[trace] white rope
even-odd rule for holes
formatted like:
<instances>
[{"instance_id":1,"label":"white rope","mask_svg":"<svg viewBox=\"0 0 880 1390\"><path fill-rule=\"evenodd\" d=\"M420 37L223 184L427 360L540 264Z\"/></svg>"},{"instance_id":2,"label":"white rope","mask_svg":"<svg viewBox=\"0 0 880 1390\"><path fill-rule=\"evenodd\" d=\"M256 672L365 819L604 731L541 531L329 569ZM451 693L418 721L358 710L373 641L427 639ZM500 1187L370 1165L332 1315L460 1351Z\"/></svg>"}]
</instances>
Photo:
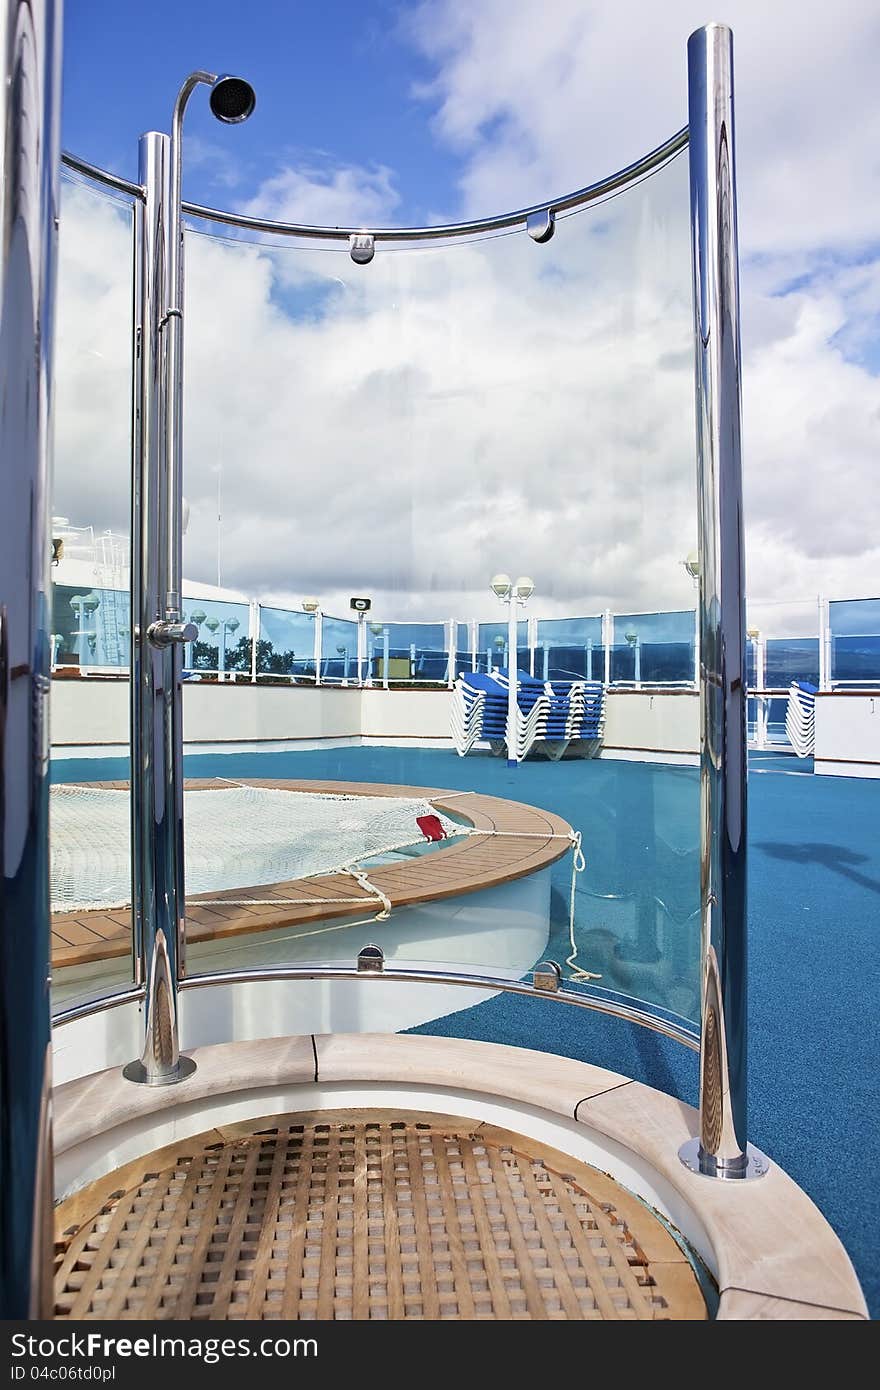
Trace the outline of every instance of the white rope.
<instances>
[{"instance_id":1,"label":"white rope","mask_svg":"<svg viewBox=\"0 0 880 1390\"><path fill-rule=\"evenodd\" d=\"M582 836L580 831L573 830L568 832L531 832L490 829L481 830L473 826L469 833L473 835L491 835L514 838L564 839L572 845L572 868L570 888L569 919L569 940L572 949L565 962L571 969L573 979L582 981L600 979L602 974L588 971L576 964L578 949L575 937L576 884L578 875L585 870L586 864L582 846ZM458 795L473 793L459 793Z\"/></svg>"}]
</instances>

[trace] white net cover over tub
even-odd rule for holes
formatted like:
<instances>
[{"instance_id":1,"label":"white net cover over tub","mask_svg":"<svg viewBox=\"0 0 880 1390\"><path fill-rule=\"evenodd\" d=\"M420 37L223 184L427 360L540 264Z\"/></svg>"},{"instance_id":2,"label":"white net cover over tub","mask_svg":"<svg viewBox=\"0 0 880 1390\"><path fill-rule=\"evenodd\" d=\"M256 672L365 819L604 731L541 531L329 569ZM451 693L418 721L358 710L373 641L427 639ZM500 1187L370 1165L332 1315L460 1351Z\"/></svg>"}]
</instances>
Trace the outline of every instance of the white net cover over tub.
<instances>
[{"instance_id":1,"label":"white net cover over tub","mask_svg":"<svg viewBox=\"0 0 880 1390\"><path fill-rule=\"evenodd\" d=\"M429 802L412 797L342 796L235 785L227 788L184 792L186 894L191 895L282 882L340 870L385 853L424 842L416 817L429 814L437 815L447 836L466 833L463 827L440 815ZM53 912L127 906L131 899L129 792L78 786L55 786L51 794L51 904Z\"/></svg>"}]
</instances>

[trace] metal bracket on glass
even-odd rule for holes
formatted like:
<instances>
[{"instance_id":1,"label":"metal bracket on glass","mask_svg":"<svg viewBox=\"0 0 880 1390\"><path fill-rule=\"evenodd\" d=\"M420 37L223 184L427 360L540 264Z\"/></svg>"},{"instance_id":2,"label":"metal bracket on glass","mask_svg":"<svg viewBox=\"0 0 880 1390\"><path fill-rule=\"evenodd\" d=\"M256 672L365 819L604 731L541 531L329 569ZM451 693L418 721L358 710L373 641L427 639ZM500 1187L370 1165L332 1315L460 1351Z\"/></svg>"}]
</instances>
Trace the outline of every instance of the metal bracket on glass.
<instances>
[{"instance_id":1,"label":"metal bracket on glass","mask_svg":"<svg viewBox=\"0 0 880 1390\"><path fill-rule=\"evenodd\" d=\"M770 1161L768 1157L749 1143L746 1143L745 1162L722 1164L715 1161L712 1155L703 1150L699 1137L693 1138L679 1148L679 1157L684 1166L697 1175L727 1181L746 1181L763 1177L769 1171Z\"/></svg>"},{"instance_id":2,"label":"metal bracket on glass","mask_svg":"<svg viewBox=\"0 0 880 1390\"><path fill-rule=\"evenodd\" d=\"M526 226L528 233L533 240L540 244L548 242L554 235L556 223L555 214L551 209L546 208L529 214L526 220Z\"/></svg>"},{"instance_id":3,"label":"metal bracket on glass","mask_svg":"<svg viewBox=\"0 0 880 1390\"><path fill-rule=\"evenodd\" d=\"M147 628L147 637L153 645L161 648L179 644L194 642L198 639L198 628L194 623L186 622L156 621Z\"/></svg>"},{"instance_id":4,"label":"metal bracket on glass","mask_svg":"<svg viewBox=\"0 0 880 1390\"><path fill-rule=\"evenodd\" d=\"M374 943L369 943L362 948L358 954L357 961L357 969L359 973L381 974L384 969L384 953L380 947Z\"/></svg>"},{"instance_id":5,"label":"metal bracket on glass","mask_svg":"<svg viewBox=\"0 0 880 1390\"><path fill-rule=\"evenodd\" d=\"M349 236L349 249L351 258L356 264L363 265L367 264L373 259L375 252L375 240L373 235L369 233L356 233Z\"/></svg>"},{"instance_id":6,"label":"metal bracket on glass","mask_svg":"<svg viewBox=\"0 0 880 1390\"><path fill-rule=\"evenodd\" d=\"M556 961L548 960L540 963L533 973L533 988L538 992L557 993L560 987L562 978L562 968Z\"/></svg>"}]
</instances>

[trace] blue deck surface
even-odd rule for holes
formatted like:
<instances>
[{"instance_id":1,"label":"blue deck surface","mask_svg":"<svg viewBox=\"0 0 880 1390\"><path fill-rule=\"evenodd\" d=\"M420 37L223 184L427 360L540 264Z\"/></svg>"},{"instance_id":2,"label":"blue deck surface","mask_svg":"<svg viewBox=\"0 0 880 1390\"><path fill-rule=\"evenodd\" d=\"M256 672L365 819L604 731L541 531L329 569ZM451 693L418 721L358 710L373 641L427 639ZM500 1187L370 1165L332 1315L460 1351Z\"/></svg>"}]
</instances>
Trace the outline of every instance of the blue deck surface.
<instances>
[{"instance_id":1,"label":"blue deck surface","mask_svg":"<svg viewBox=\"0 0 880 1390\"><path fill-rule=\"evenodd\" d=\"M750 1038L750 1136L803 1186L839 1233L853 1259L874 1317L880 1316L876 1248L880 1232L880 1199L866 1159L880 1147L880 1119L876 1083L876 1037L880 1000L880 781L811 776L806 763L771 753L753 759L749 806ZM502 760L421 749L341 749L299 753L192 755L185 759L188 776L266 776L374 781L482 791L552 809L583 831L588 867L579 885L577 904L579 959L602 973L603 983L694 1017L698 950L698 784L696 770L635 763L532 761L510 770ZM511 1043L563 1054L618 1070L693 1103L697 1095L696 1055L652 1032L550 1001L501 996L427 1024L415 1031ZM567 951L568 858L554 869L553 929L549 955L561 960ZM85 760L53 765L56 780L94 780L128 775L124 762ZM638 923L637 943L621 946L619 925Z\"/></svg>"}]
</instances>

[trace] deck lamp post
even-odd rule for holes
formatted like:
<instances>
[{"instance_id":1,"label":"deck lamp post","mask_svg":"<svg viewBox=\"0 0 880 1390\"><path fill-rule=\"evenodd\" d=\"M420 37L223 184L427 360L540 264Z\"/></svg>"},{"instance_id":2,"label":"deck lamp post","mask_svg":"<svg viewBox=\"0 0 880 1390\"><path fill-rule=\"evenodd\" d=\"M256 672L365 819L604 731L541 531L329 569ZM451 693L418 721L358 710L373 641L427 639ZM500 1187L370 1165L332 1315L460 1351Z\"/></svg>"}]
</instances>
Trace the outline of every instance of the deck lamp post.
<instances>
[{"instance_id":1,"label":"deck lamp post","mask_svg":"<svg viewBox=\"0 0 880 1390\"><path fill-rule=\"evenodd\" d=\"M519 713L517 697L518 680L517 665L517 607L524 607L534 590L534 581L525 575L512 582L507 574L498 574L491 579L490 588L497 598L508 607L508 700L507 737L508 767L515 767L519 760L517 752Z\"/></svg>"},{"instance_id":2,"label":"deck lamp post","mask_svg":"<svg viewBox=\"0 0 880 1390\"><path fill-rule=\"evenodd\" d=\"M219 675L225 675L226 665L225 667L226 655L227 632L234 634L240 625L239 619L235 617L222 621L221 628L221 637L219 645Z\"/></svg>"},{"instance_id":3,"label":"deck lamp post","mask_svg":"<svg viewBox=\"0 0 880 1390\"><path fill-rule=\"evenodd\" d=\"M633 651L634 659L634 680L637 686L641 681L641 653L639 635L636 629L628 629L625 633L625 640Z\"/></svg>"},{"instance_id":4,"label":"deck lamp post","mask_svg":"<svg viewBox=\"0 0 880 1390\"><path fill-rule=\"evenodd\" d=\"M218 631L220 624L219 620L215 617L211 616L205 620L204 626L213 638ZM218 671L219 669L219 638L218 640Z\"/></svg>"},{"instance_id":5,"label":"deck lamp post","mask_svg":"<svg viewBox=\"0 0 880 1390\"><path fill-rule=\"evenodd\" d=\"M88 658L86 652L89 637L95 635L93 629L87 627L87 618L98 609L100 601L95 592L82 595L74 595L70 601L70 606L77 616L78 626L73 635L77 637L78 656L81 664L88 664Z\"/></svg>"},{"instance_id":6,"label":"deck lamp post","mask_svg":"<svg viewBox=\"0 0 880 1390\"><path fill-rule=\"evenodd\" d=\"M202 609L196 609L190 613L188 621L190 625L194 625L196 629L195 636L186 644L185 653L188 653L188 660L185 654L185 659L184 663L188 668L192 667L194 659L194 645L196 640L198 640L198 631L206 620L207 615Z\"/></svg>"}]
</instances>

